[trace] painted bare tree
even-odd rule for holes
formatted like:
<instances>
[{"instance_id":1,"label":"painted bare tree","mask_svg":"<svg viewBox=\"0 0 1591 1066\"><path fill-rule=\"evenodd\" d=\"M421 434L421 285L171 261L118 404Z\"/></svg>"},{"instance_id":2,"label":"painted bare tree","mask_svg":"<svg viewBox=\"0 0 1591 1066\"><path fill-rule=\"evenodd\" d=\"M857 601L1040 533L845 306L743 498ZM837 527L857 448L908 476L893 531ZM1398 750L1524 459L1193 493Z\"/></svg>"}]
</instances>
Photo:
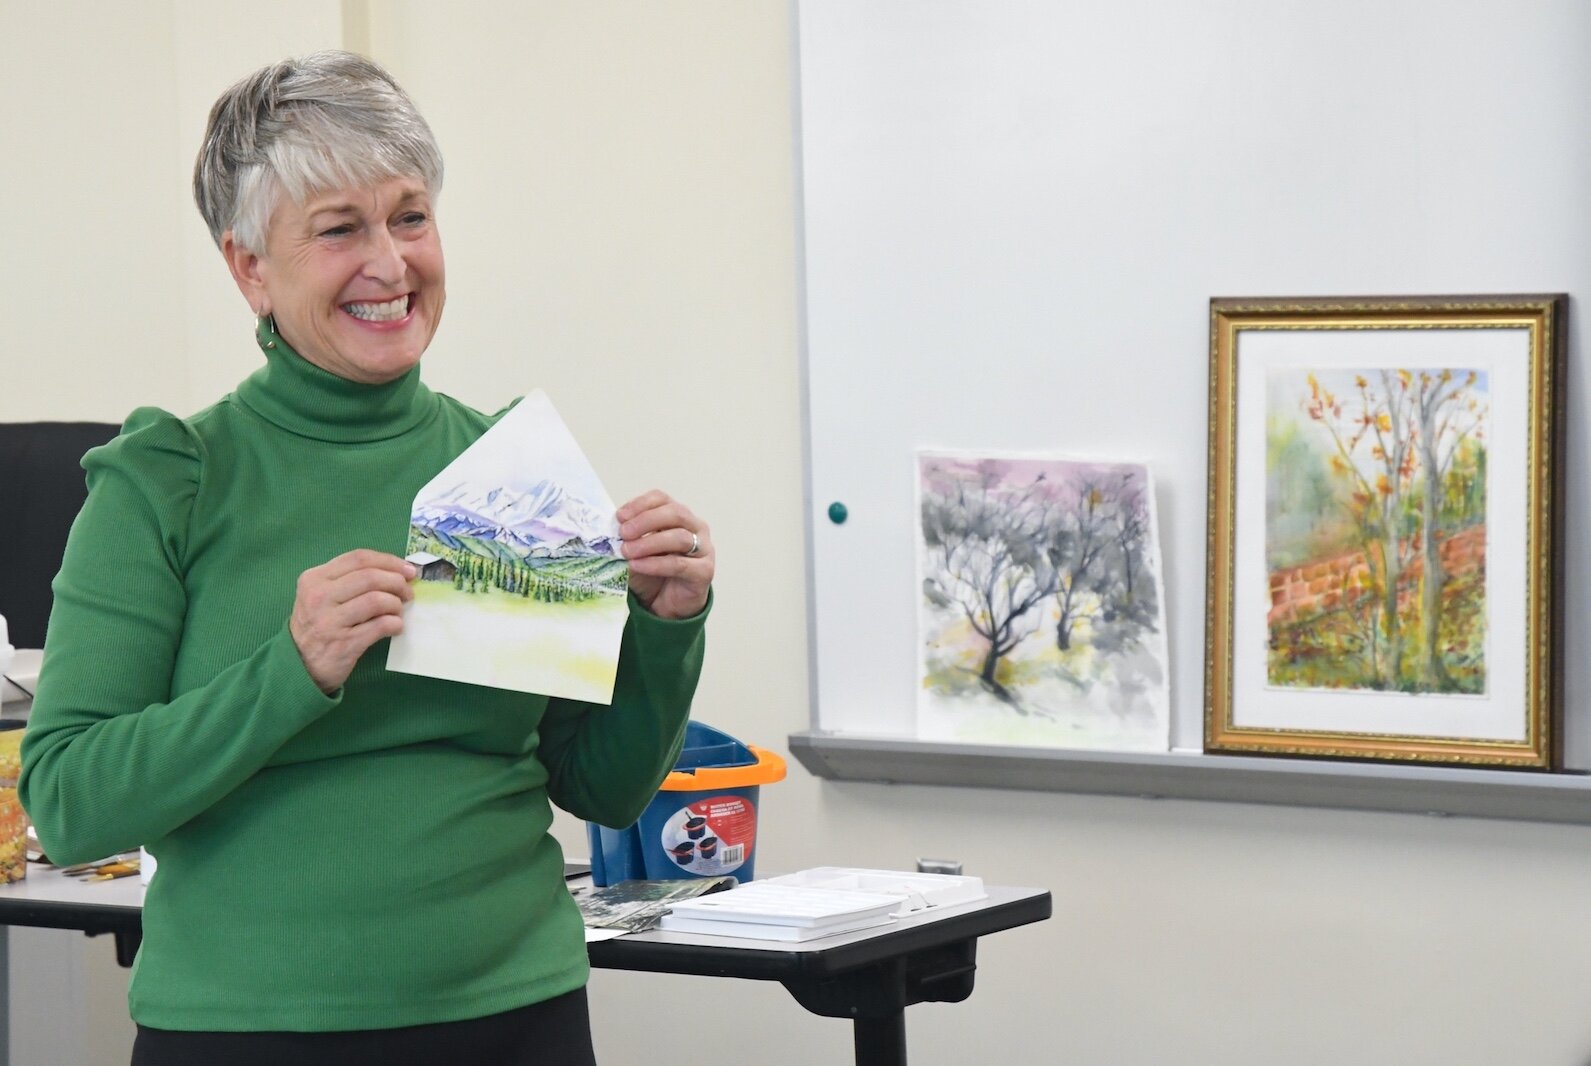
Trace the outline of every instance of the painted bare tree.
<instances>
[{"instance_id":1,"label":"painted bare tree","mask_svg":"<svg viewBox=\"0 0 1591 1066\"><path fill-rule=\"evenodd\" d=\"M922 498L922 530L933 572L925 577L925 595L940 605L955 604L975 631L989 643L979 673L980 683L991 693L1020 710L1014 697L997 678L1000 661L1039 626L1042 614L1034 610L1054 592L1055 574L1042 546L1048 511L1042 491L1043 473L1025 487L1001 488L1001 464L991 460L970 471L959 471L948 465L932 470Z\"/></svg>"},{"instance_id":2,"label":"painted bare tree","mask_svg":"<svg viewBox=\"0 0 1591 1066\"><path fill-rule=\"evenodd\" d=\"M1124 598L1129 603L1137 599L1136 580L1144 565L1144 550L1147 542L1149 513L1143 487L1132 470L1122 474L1119 494L1120 500L1113 517L1113 547L1120 557L1123 570ZM1152 593L1152 583L1147 590Z\"/></svg>"},{"instance_id":3,"label":"painted bare tree","mask_svg":"<svg viewBox=\"0 0 1591 1066\"><path fill-rule=\"evenodd\" d=\"M1149 571L1150 527L1150 504L1146 480L1136 470L1123 471L1116 483L1111 547L1103 561L1101 578L1097 585L1103 594L1103 607L1092 625L1092 644L1101 651L1115 652L1138 642L1143 633L1157 629L1159 607L1156 583Z\"/></svg>"},{"instance_id":4,"label":"painted bare tree","mask_svg":"<svg viewBox=\"0 0 1591 1066\"><path fill-rule=\"evenodd\" d=\"M1056 646L1063 651L1070 650L1076 623L1098 607L1089 583L1097 564L1111 543L1115 500L1097 479L1084 478L1058 510L1049 534L1046 555L1056 574L1055 594L1060 616L1056 624Z\"/></svg>"},{"instance_id":5,"label":"painted bare tree","mask_svg":"<svg viewBox=\"0 0 1591 1066\"><path fill-rule=\"evenodd\" d=\"M1061 496L1050 525L1046 553L1057 577L1055 595L1059 616L1056 626L1056 647L1063 652L1073 648L1078 623L1088 619L1096 629L1109 626L1108 650L1116 650L1139 630L1152 624L1159 605L1140 588L1148 529L1148 509L1141 480L1132 470L1117 473L1085 475Z\"/></svg>"},{"instance_id":6,"label":"painted bare tree","mask_svg":"<svg viewBox=\"0 0 1591 1066\"><path fill-rule=\"evenodd\" d=\"M1479 432L1486 411L1472 391L1477 382L1477 374L1471 370L1462 382L1456 379L1451 370L1444 369L1438 373L1420 372L1416 409L1418 417L1417 445L1423 479L1422 508L1422 571L1421 606L1422 680L1436 690L1450 687L1440 647L1440 627L1446 578L1440 557L1440 513L1446 479L1454 458L1463 442Z\"/></svg>"}]
</instances>

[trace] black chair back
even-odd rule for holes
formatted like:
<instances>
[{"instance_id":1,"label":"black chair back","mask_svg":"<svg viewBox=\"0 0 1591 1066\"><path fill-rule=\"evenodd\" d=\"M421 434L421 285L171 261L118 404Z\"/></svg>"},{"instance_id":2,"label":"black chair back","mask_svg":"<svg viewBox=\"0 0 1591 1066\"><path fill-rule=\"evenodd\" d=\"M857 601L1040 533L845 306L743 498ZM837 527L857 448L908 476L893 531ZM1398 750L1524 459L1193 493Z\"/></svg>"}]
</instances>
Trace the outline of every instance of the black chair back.
<instances>
[{"instance_id":1,"label":"black chair back","mask_svg":"<svg viewBox=\"0 0 1591 1066\"><path fill-rule=\"evenodd\" d=\"M85 452L112 439L121 429L116 424L80 422L39 422L35 423L0 423L0 521L4 524L7 553L0 565L0 614L7 619L10 643L19 648L42 648L52 603L51 583L59 570L69 529L86 497L85 475L79 464Z\"/></svg>"}]
</instances>

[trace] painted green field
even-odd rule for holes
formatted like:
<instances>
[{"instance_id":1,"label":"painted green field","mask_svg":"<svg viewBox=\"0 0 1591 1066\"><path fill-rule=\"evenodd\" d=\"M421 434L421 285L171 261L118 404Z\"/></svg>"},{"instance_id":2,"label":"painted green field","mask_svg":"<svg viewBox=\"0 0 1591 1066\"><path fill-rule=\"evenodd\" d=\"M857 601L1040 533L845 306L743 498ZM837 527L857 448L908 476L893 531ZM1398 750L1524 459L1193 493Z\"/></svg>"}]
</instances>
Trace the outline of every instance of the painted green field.
<instances>
[{"instance_id":1,"label":"painted green field","mask_svg":"<svg viewBox=\"0 0 1591 1066\"><path fill-rule=\"evenodd\" d=\"M605 703L610 700L615 676L619 637L628 616L627 599L621 595L606 595L577 602L543 602L497 591L473 594L462 592L443 582L415 582L415 599L406 612L404 638L389 657L389 668L468 682Z\"/></svg>"}]
</instances>

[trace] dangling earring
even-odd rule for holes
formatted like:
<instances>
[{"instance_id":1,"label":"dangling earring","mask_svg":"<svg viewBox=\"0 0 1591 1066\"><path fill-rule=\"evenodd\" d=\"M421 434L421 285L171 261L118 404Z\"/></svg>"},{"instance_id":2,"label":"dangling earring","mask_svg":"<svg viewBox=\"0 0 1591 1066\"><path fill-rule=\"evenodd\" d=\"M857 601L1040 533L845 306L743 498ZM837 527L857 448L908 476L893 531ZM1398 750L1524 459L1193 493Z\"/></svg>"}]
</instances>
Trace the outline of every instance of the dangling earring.
<instances>
[{"instance_id":1,"label":"dangling earring","mask_svg":"<svg viewBox=\"0 0 1591 1066\"><path fill-rule=\"evenodd\" d=\"M273 338L278 336L273 314L265 314L257 315L257 330L263 327L267 335ZM268 349L274 349L277 345L273 339L265 342L264 347Z\"/></svg>"}]
</instances>

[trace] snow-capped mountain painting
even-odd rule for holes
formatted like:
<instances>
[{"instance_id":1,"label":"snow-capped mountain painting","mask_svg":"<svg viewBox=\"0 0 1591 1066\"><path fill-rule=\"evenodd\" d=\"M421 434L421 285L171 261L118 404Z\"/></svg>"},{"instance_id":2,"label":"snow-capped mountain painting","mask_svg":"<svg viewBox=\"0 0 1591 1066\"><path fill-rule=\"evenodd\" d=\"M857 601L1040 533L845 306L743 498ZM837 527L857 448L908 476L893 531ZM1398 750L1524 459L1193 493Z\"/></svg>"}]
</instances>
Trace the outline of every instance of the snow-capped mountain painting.
<instances>
[{"instance_id":1,"label":"snow-capped mountain painting","mask_svg":"<svg viewBox=\"0 0 1591 1066\"><path fill-rule=\"evenodd\" d=\"M614 504L544 393L532 392L419 491L412 506L405 555L417 568L414 599L405 611L405 631L391 641L387 665L390 670L601 703L610 701L623 626L628 616L628 565L620 555Z\"/></svg>"},{"instance_id":2,"label":"snow-capped mountain painting","mask_svg":"<svg viewBox=\"0 0 1591 1066\"><path fill-rule=\"evenodd\" d=\"M464 480L413 507L411 526L453 538L459 535L492 539L524 558L556 558L618 554L612 512L606 513L567 491L550 477L521 492L498 486L483 489Z\"/></svg>"}]
</instances>

